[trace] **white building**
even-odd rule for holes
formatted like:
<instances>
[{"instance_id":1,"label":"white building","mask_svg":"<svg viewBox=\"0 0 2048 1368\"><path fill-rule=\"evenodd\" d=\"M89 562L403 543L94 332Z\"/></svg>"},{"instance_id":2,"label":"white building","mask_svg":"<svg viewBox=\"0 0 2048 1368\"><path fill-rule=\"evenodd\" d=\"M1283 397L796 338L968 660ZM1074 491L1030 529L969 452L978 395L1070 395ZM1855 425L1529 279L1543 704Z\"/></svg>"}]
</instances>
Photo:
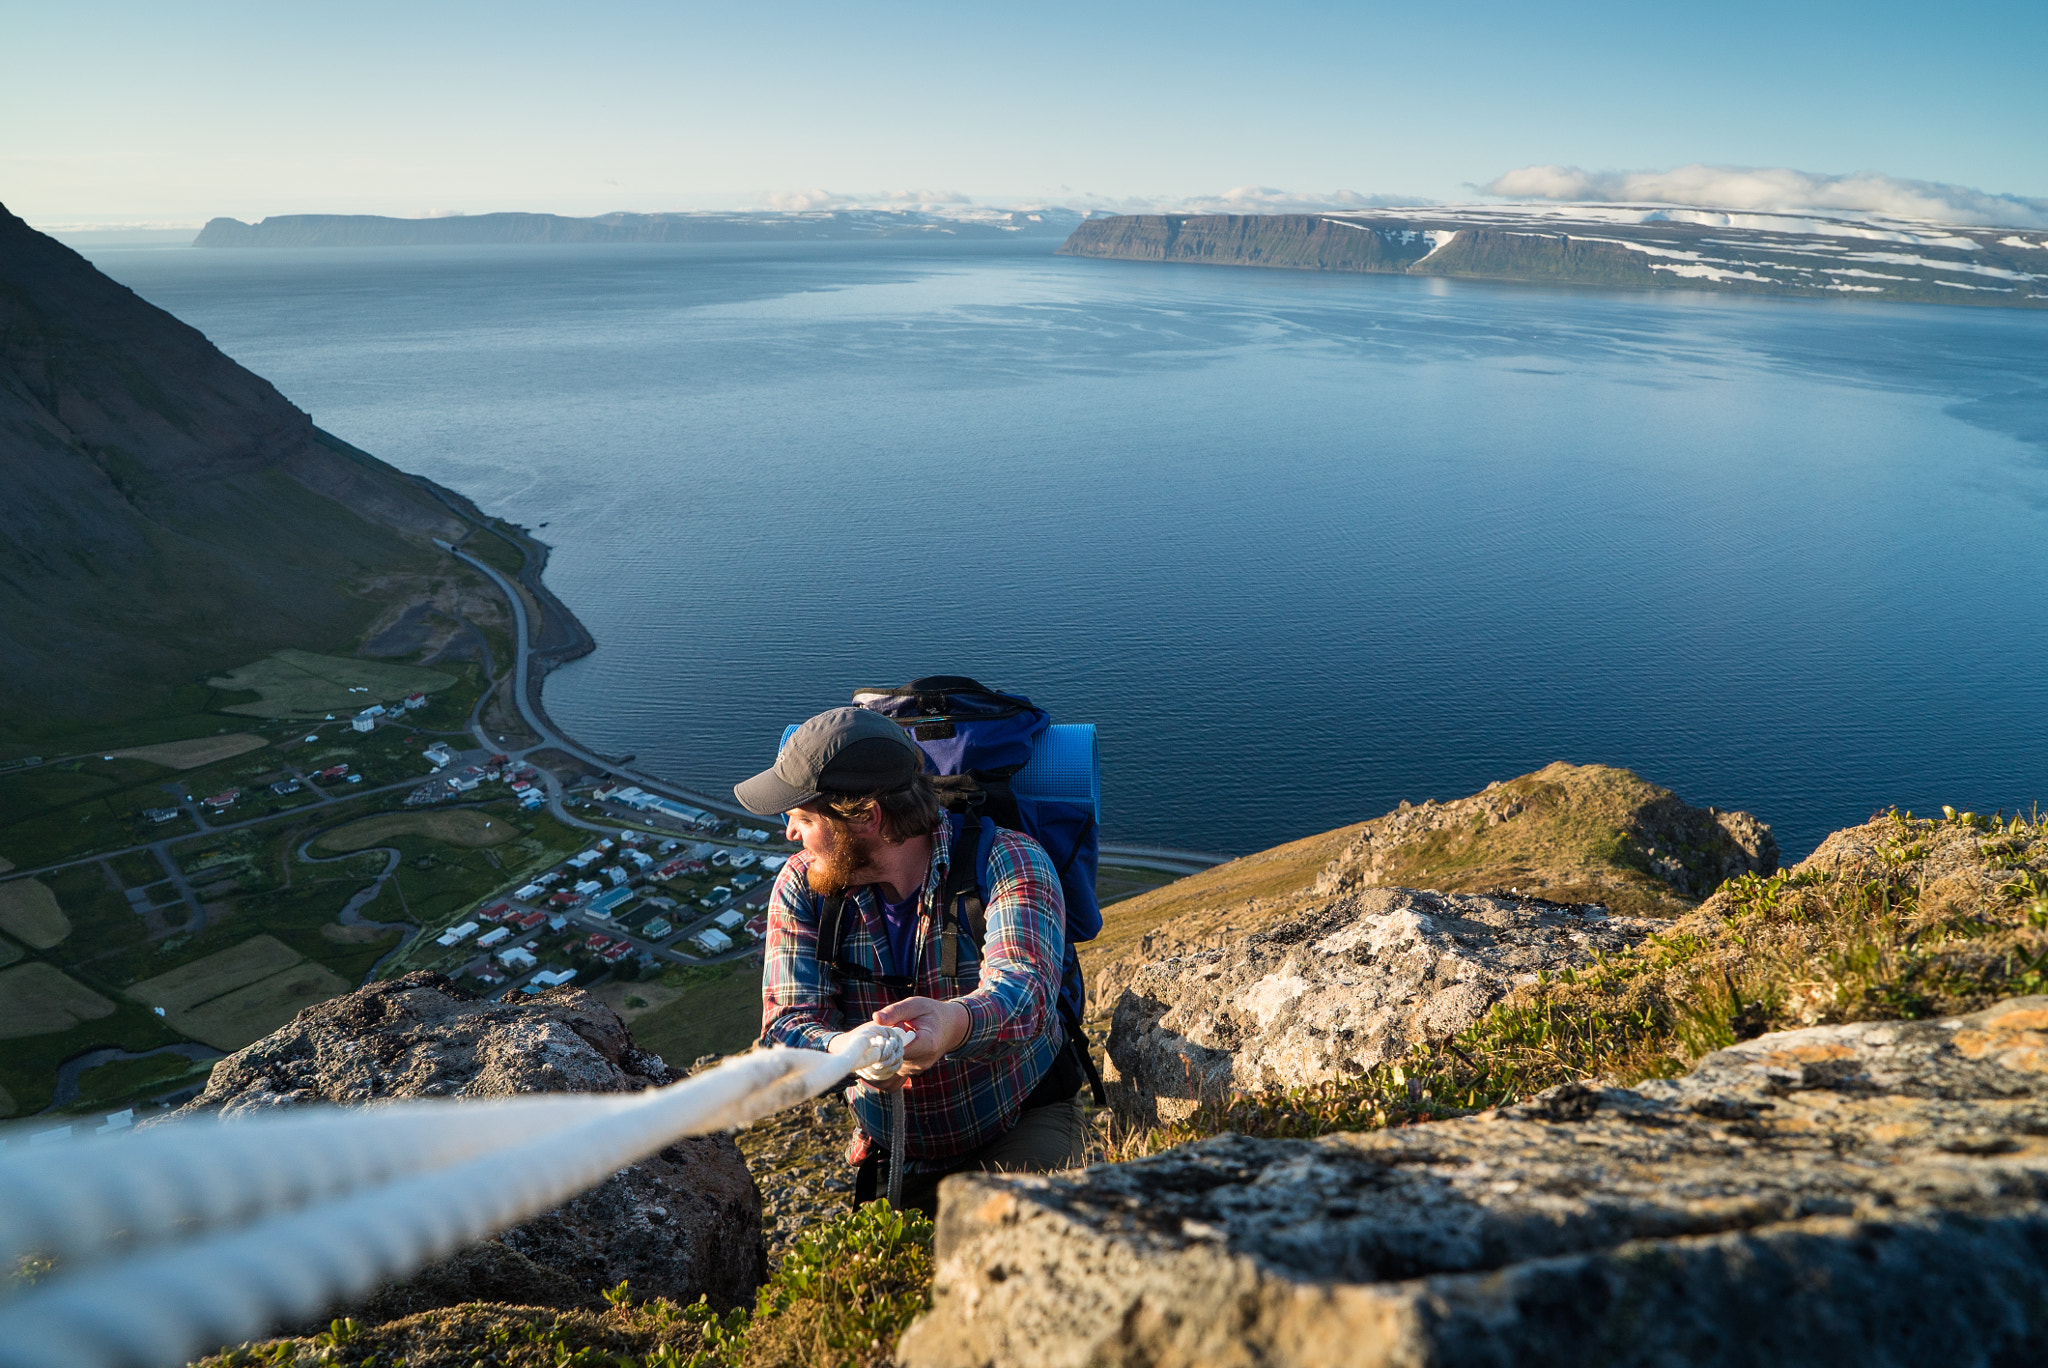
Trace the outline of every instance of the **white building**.
<instances>
[{"instance_id":1,"label":"white building","mask_svg":"<svg viewBox=\"0 0 2048 1368\"><path fill-rule=\"evenodd\" d=\"M443 946L454 946L477 932L480 925L472 920L447 929L437 939L437 943Z\"/></svg>"},{"instance_id":2,"label":"white building","mask_svg":"<svg viewBox=\"0 0 2048 1368\"><path fill-rule=\"evenodd\" d=\"M371 732L375 725L374 719L365 715L358 715L351 722L352 729L357 732L366 733Z\"/></svg>"},{"instance_id":3,"label":"white building","mask_svg":"<svg viewBox=\"0 0 2048 1368\"><path fill-rule=\"evenodd\" d=\"M512 934L512 929L501 926L486 933L478 939L477 944L479 948L487 948L501 943L510 938Z\"/></svg>"},{"instance_id":4,"label":"white building","mask_svg":"<svg viewBox=\"0 0 2048 1368\"><path fill-rule=\"evenodd\" d=\"M516 946L500 952L497 956L499 963L509 970L519 971L532 968L538 963L536 957L527 949L522 946Z\"/></svg>"},{"instance_id":5,"label":"white building","mask_svg":"<svg viewBox=\"0 0 2048 1368\"><path fill-rule=\"evenodd\" d=\"M726 933L717 929L705 929L692 938L692 943L706 954L720 954L731 949L732 941Z\"/></svg>"},{"instance_id":6,"label":"white building","mask_svg":"<svg viewBox=\"0 0 2048 1368\"><path fill-rule=\"evenodd\" d=\"M744 920L743 914L738 909L730 909L720 914L714 920L714 926L728 932L740 926Z\"/></svg>"},{"instance_id":7,"label":"white building","mask_svg":"<svg viewBox=\"0 0 2048 1368\"><path fill-rule=\"evenodd\" d=\"M623 887L630 882L630 876L624 868L618 865L613 865L605 868L602 872L612 883L616 887Z\"/></svg>"}]
</instances>

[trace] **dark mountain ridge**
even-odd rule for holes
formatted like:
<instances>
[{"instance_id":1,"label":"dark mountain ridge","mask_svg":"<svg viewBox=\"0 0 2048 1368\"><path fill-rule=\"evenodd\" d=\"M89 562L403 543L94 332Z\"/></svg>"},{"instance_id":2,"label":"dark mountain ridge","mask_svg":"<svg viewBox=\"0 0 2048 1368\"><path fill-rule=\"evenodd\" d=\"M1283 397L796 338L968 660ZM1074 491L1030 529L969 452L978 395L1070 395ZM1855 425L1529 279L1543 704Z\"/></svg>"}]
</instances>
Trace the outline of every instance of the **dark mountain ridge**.
<instances>
[{"instance_id":1,"label":"dark mountain ridge","mask_svg":"<svg viewBox=\"0 0 2048 1368\"><path fill-rule=\"evenodd\" d=\"M389 600L399 577L427 575L454 565L432 538L458 539L483 517L459 497L361 453L316 428L309 416L190 327L100 273L87 260L0 208L0 487L0 745L16 744L63 718L110 719L150 712L203 675L284 646L348 651Z\"/></svg>"}]
</instances>

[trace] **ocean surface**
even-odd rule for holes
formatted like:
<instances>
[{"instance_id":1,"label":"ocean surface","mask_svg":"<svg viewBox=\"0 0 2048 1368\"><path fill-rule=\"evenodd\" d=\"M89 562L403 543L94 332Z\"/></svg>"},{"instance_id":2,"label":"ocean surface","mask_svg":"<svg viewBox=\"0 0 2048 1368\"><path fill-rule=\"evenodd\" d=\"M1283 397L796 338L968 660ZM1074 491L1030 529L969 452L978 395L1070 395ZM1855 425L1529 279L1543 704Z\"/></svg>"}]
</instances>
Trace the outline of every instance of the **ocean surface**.
<instances>
[{"instance_id":1,"label":"ocean surface","mask_svg":"<svg viewBox=\"0 0 2048 1368\"><path fill-rule=\"evenodd\" d=\"M1558 759L1626 766L1697 803L1750 810L1772 823L1789 857L1886 805L2010 810L2048 799L2048 312L1576 292L1468 283L1059 259L1043 243L235 251L101 249L99 266L199 329L351 443L466 493L554 545L549 581L595 633L599 651L548 679L547 708L578 739L682 783L717 792L769 761L782 727L867 686L938 672L971 674L1101 728L1107 838L1240 853L1381 813L1404 799L1453 798Z\"/></svg>"}]
</instances>

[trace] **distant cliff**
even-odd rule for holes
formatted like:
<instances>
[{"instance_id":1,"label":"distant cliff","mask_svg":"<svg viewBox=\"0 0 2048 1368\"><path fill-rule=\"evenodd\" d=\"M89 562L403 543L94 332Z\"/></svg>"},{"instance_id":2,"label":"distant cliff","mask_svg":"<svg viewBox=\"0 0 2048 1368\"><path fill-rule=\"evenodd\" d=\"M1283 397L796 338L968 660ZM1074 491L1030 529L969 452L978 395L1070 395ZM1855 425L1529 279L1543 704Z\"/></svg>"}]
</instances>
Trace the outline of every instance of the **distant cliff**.
<instances>
[{"instance_id":1,"label":"distant cliff","mask_svg":"<svg viewBox=\"0 0 2048 1368\"><path fill-rule=\"evenodd\" d=\"M2005 230L1857 221L1816 216L1729 214L1721 211L1587 206L1489 206L1480 208L1281 215L1135 215L1090 219L1077 225L1058 254L1101 258L1483 279L1635 289L1670 289L2019 307L2048 307L2048 235Z\"/></svg>"},{"instance_id":2,"label":"distant cliff","mask_svg":"<svg viewBox=\"0 0 2048 1368\"><path fill-rule=\"evenodd\" d=\"M538 213L496 213L411 219L368 215L289 215L268 217L253 225L223 216L209 221L192 245L205 248L384 247L596 243L641 243L848 240L927 236L972 238L1053 237L1066 233L1080 218L1071 211L1049 209L1021 211L966 211L950 217L911 211L833 211L778 213L617 213L585 218Z\"/></svg>"}]
</instances>

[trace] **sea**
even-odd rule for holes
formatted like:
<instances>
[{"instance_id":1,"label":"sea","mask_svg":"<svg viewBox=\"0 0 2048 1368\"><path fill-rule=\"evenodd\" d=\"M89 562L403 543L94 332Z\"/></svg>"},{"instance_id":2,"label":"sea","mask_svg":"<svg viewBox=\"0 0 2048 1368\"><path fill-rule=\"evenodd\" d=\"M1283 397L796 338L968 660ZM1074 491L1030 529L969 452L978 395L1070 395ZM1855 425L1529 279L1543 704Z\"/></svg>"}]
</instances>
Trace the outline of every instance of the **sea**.
<instances>
[{"instance_id":1,"label":"sea","mask_svg":"<svg viewBox=\"0 0 2048 1368\"><path fill-rule=\"evenodd\" d=\"M1754 811L1793 858L1882 807L2030 810L2048 797L2048 312L1654 294L1061 258L1048 241L319 250L93 249L99 267L204 333L351 444L459 490L552 544L548 581L591 629L599 649L547 679L547 710L575 738L681 784L716 793L768 763L783 728L868 686L965 673L1100 729L1106 840L1237 854L1364 819L1407 801L1454 798L1558 760L1624 766L1696 803Z\"/></svg>"}]
</instances>

